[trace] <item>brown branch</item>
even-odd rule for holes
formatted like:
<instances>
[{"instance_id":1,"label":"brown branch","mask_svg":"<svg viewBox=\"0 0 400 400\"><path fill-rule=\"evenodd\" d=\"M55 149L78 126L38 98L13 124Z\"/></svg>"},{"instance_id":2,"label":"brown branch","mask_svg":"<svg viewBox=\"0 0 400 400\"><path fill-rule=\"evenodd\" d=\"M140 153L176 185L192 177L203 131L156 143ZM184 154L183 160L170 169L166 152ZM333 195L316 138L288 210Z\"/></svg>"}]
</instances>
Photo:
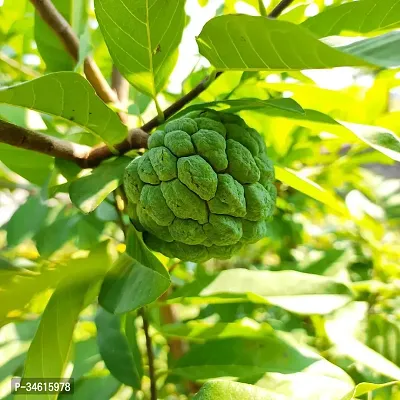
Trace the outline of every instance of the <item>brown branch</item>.
<instances>
[{"instance_id":1,"label":"brown branch","mask_svg":"<svg viewBox=\"0 0 400 400\"><path fill-rule=\"evenodd\" d=\"M82 168L89 168L92 166L88 162L89 155L97 154L100 160L97 165L104 159L111 156L103 157L102 148L93 148L50 136L12 124L0 119L0 142L25 149L34 151L74 162ZM130 139L129 144L130 149L138 149L146 146L148 134L138 129L129 135ZM117 150L119 145L116 145Z\"/></svg>"},{"instance_id":2,"label":"brown branch","mask_svg":"<svg viewBox=\"0 0 400 400\"><path fill-rule=\"evenodd\" d=\"M17 147L35 151L51 156L73 161L80 165L86 158L91 149L91 147L73 143L68 141L45 135L41 133L32 131L12 124L2 120L0 120L0 142L2 142Z\"/></svg>"},{"instance_id":3,"label":"brown branch","mask_svg":"<svg viewBox=\"0 0 400 400\"><path fill-rule=\"evenodd\" d=\"M149 331L149 324L146 313L143 307L139 312L142 318L143 322L143 328L145 336L146 342L146 347L148 359L150 384L151 400L157 400L157 393L155 373L154 360L154 354L153 350L152 341Z\"/></svg>"},{"instance_id":4,"label":"brown branch","mask_svg":"<svg viewBox=\"0 0 400 400\"><path fill-rule=\"evenodd\" d=\"M281 0L277 5L269 14L268 17L271 18L276 18L292 3L293 3L294 0Z\"/></svg>"},{"instance_id":5,"label":"brown branch","mask_svg":"<svg viewBox=\"0 0 400 400\"><path fill-rule=\"evenodd\" d=\"M50 0L30 0L41 17L57 35L67 51L75 61L78 61L79 55L79 40L69 24L65 19L58 11ZM118 97L108 84L94 60L90 57L86 57L84 63L84 71L87 78L94 88L98 95L104 102L118 104Z\"/></svg>"},{"instance_id":6,"label":"brown branch","mask_svg":"<svg viewBox=\"0 0 400 400\"><path fill-rule=\"evenodd\" d=\"M135 128L130 131L127 138L122 142L114 146L119 153L120 154L124 154L133 149L147 148L147 143L149 135L144 131L139 128ZM110 149L106 146L103 145L92 149L85 159L84 164L84 168L93 168L99 165L102 161L116 155L110 151Z\"/></svg>"}]
</instances>

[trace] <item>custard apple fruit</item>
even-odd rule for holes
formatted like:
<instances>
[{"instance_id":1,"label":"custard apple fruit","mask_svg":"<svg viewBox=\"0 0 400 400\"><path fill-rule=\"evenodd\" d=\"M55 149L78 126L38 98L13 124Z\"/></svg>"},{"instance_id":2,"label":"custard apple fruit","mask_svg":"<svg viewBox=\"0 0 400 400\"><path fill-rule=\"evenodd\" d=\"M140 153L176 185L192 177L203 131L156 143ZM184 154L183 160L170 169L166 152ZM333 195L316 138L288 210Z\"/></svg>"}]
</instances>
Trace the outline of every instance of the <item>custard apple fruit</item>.
<instances>
[{"instance_id":1,"label":"custard apple fruit","mask_svg":"<svg viewBox=\"0 0 400 400\"><path fill-rule=\"evenodd\" d=\"M136 158L127 166L124 176L124 187L129 201L128 210L133 225L142 232L144 241L150 248L167 256L198 262L212 258L225 259L229 258L245 244L253 243L266 236L268 223L274 210L276 198L276 189L274 185L274 168L266 153L266 146L261 136L253 129L247 126L241 117L232 114L205 109L188 113L183 117L167 122L164 130L157 130L150 136L148 144L149 150L140 157Z\"/></svg>"}]
</instances>

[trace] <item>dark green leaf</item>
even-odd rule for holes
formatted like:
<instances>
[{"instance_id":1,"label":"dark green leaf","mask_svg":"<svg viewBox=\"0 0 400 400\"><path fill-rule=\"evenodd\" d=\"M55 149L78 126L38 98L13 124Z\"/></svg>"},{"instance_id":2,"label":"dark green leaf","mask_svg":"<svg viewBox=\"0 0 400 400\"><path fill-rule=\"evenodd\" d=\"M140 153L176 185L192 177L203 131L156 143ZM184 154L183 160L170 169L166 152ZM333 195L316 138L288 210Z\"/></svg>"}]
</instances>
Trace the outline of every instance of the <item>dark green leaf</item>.
<instances>
[{"instance_id":1,"label":"dark green leaf","mask_svg":"<svg viewBox=\"0 0 400 400\"><path fill-rule=\"evenodd\" d=\"M127 80L141 91L153 97L164 87L177 60L177 49L181 39L186 20L184 8L184 0L164 1L160 2L156 0L124 1L102 0L95 0L95 6L96 16L113 60Z\"/></svg>"},{"instance_id":2,"label":"dark green leaf","mask_svg":"<svg viewBox=\"0 0 400 400\"><path fill-rule=\"evenodd\" d=\"M39 253L42 257L47 258L63 246L66 242L74 237L76 233L75 227L79 220L79 216L67 216L58 218L51 224L41 229L35 236L35 240L37 248Z\"/></svg>"},{"instance_id":3,"label":"dark green leaf","mask_svg":"<svg viewBox=\"0 0 400 400\"><path fill-rule=\"evenodd\" d=\"M44 184L49 177L54 163L53 157L23 149L17 148L6 144L0 143L0 159L9 169L31 182L40 186Z\"/></svg>"},{"instance_id":4,"label":"dark green leaf","mask_svg":"<svg viewBox=\"0 0 400 400\"><path fill-rule=\"evenodd\" d=\"M97 339L100 353L107 367L113 376L123 383L137 389L141 388L142 371L140 354L132 352L125 332L125 318L111 314L104 310L100 309L96 315ZM136 338L129 339L136 342Z\"/></svg>"},{"instance_id":5,"label":"dark green leaf","mask_svg":"<svg viewBox=\"0 0 400 400\"><path fill-rule=\"evenodd\" d=\"M77 179L70 184L69 191L71 200L76 207L80 208L83 212L88 213L96 209L105 198L121 184L124 170L131 159L127 157L121 157L104 163L97 168L89 175Z\"/></svg>"},{"instance_id":6,"label":"dark green leaf","mask_svg":"<svg viewBox=\"0 0 400 400\"><path fill-rule=\"evenodd\" d=\"M101 138L107 143L111 145L121 141L127 136L127 128L120 120L115 112L105 105L102 101L96 94L93 88L88 81L78 74L73 72L59 72L57 73L52 73L28 82L6 88L0 90L0 103L4 103L32 109L41 112L61 117L74 123L86 129Z\"/></svg>"},{"instance_id":7,"label":"dark green leaf","mask_svg":"<svg viewBox=\"0 0 400 400\"><path fill-rule=\"evenodd\" d=\"M318 37L324 37L338 35L345 31L360 33L367 33L371 31L397 27L400 22L400 4L395 0L361 0L363 1L350 2L328 8L322 12L308 19L301 24Z\"/></svg>"},{"instance_id":8,"label":"dark green leaf","mask_svg":"<svg viewBox=\"0 0 400 400\"><path fill-rule=\"evenodd\" d=\"M179 359L172 371L172 373L183 377L190 380L198 380L215 378L227 376L238 378L244 378L268 372L291 373L300 372L320 359L314 355L306 356L283 340L271 335L267 336L263 339L250 339L234 338L212 341L199 345L193 346L189 352Z\"/></svg>"},{"instance_id":9,"label":"dark green leaf","mask_svg":"<svg viewBox=\"0 0 400 400\"><path fill-rule=\"evenodd\" d=\"M114 313L119 314L134 310L154 301L164 293L168 288L170 284L170 278L168 272L158 259L149 251L135 231L131 228L127 240L127 252L121 255L108 273L102 285L99 297L100 304L108 311Z\"/></svg>"},{"instance_id":10,"label":"dark green leaf","mask_svg":"<svg viewBox=\"0 0 400 400\"><path fill-rule=\"evenodd\" d=\"M13 247L28 239L32 238L37 231L41 228L48 211L48 207L40 196L36 195L37 196L30 196L24 204L18 208L11 218L6 227L7 233L7 240L8 246Z\"/></svg>"},{"instance_id":11,"label":"dark green leaf","mask_svg":"<svg viewBox=\"0 0 400 400\"><path fill-rule=\"evenodd\" d=\"M55 165L60 172L67 180L71 180L76 178L79 173L81 172L81 168L78 165L71 161L58 158L56 158L55 161Z\"/></svg>"},{"instance_id":12,"label":"dark green leaf","mask_svg":"<svg viewBox=\"0 0 400 400\"><path fill-rule=\"evenodd\" d=\"M75 382L80 378L89 373L92 369L101 359L95 337L91 338L86 340L80 341L75 343L74 350L74 368L71 377L75 379Z\"/></svg>"}]
</instances>

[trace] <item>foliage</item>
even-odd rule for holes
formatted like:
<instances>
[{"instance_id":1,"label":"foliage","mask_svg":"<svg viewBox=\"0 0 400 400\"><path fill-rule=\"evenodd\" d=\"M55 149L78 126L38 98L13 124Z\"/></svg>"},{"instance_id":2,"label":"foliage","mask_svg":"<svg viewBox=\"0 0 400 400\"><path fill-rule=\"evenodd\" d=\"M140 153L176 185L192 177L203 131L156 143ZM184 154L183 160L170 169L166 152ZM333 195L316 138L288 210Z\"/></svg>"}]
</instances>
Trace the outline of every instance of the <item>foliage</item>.
<instances>
[{"instance_id":1,"label":"foliage","mask_svg":"<svg viewBox=\"0 0 400 400\"><path fill-rule=\"evenodd\" d=\"M52 0L57 13L46 8L47 1L2 0L0 7L0 397L11 398L10 377L39 378L72 377L75 381L75 399L241 399L305 400L400 399L400 173L399 39L400 3L395 0L324 1L320 0L190 0L186 1L130 0ZM192 247L204 241L197 221L208 222L208 211L244 221L243 201L235 180L277 192L276 208L253 240L229 254L215 253L216 258L195 256ZM172 252L151 243L146 232L151 231L163 241L175 239L183 246ZM229 230L221 229L212 237L216 248L230 243ZM168 192L166 184L177 175L182 183ZM182 205L177 219L164 204ZM257 163L259 149L267 146L269 156ZM54 393L37 397L67 399L66 394ZM201 184L187 171L199 167ZM220 201L208 200L221 189ZM251 203L251 193L242 193L243 199ZM60 14L68 25L60 24Z\"/></svg>"}]
</instances>

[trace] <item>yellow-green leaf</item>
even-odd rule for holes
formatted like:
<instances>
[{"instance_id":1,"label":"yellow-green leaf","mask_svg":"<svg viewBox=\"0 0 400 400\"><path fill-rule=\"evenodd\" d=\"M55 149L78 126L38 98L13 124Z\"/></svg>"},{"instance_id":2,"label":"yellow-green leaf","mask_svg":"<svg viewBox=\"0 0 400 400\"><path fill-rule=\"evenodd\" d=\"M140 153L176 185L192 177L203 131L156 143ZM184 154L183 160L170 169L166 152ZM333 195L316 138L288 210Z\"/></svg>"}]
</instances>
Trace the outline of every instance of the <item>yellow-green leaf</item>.
<instances>
[{"instance_id":1,"label":"yellow-green leaf","mask_svg":"<svg viewBox=\"0 0 400 400\"><path fill-rule=\"evenodd\" d=\"M61 117L74 123L84 128L99 137L107 143L112 145L121 141L127 136L127 128L120 120L116 113L107 106L96 94L93 88L86 79L74 72L55 72L24 83L6 88L0 90L0 103L4 103L27 108L55 116Z\"/></svg>"}]
</instances>

